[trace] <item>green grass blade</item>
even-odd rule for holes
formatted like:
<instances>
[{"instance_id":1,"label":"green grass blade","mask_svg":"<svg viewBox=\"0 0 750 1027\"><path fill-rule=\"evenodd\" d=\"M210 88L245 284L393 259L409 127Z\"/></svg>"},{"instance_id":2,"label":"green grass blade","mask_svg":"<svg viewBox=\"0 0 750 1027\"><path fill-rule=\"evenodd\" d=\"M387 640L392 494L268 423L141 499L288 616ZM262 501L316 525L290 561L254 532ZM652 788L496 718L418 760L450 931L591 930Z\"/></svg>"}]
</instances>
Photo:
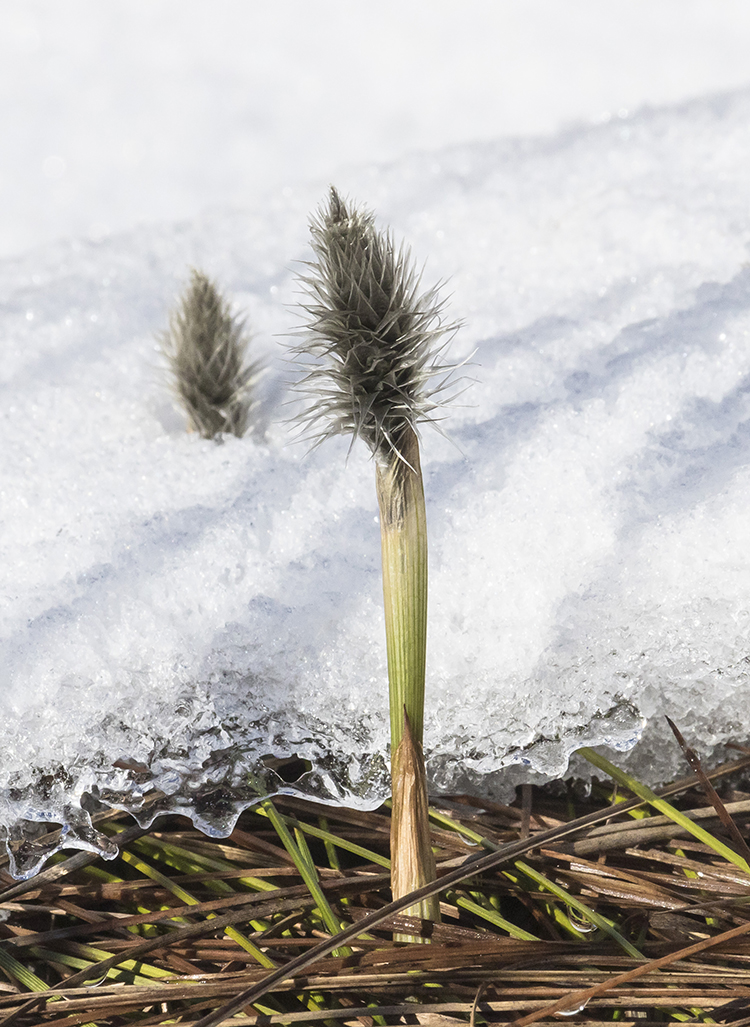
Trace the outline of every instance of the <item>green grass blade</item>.
<instances>
[{"instance_id":1,"label":"green grass blade","mask_svg":"<svg viewBox=\"0 0 750 1027\"><path fill-rule=\"evenodd\" d=\"M323 839L326 853L330 867L340 872L341 868L337 850L329 836ZM319 817L319 825L321 830L328 834L328 824L327 819L323 817Z\"/></svg>"},{"instance_id":2,"label":"green grass blade","mask_svg":"<svg viewBox=\"0 0 750 1027\"><path fill-rule=\"evenodd\" d=\"M195 905L200 904L198 900L174 881L127 850L121 850L121 858L143 874L158 883L171 892L186 905ZM246 951L262 966L269 970L276 967L275 962L271 959L240 931L232 926L227 926L224 930L225 934ZM207 914L207 919L215 919L215 914Z\"/></svg>"},{"instance_id":3,"label":"green grass blade","mask_svg":"<svg viewBox=\"0 0 750 1027\"><path fill-rule=\"evenodd\" d=\"M236 865L226 860L196 853L161 839L150 836L145 836L134 843L133 847L145 852L152 858L158 859L182 873L194 873L205 871L223 872L237 870ZM235 879L237 882L253 890L260 891L277 891L277 885L260 878L248 876ZM216 880L207 883L212 890L226 894L233 893L234 889L226 881Z\"/></svg>"},{"instance_id":4,"label":"green grass blade","mask_svg":"<svg viewBox=\"0 0 750 1027\"><path fill-rule=\"evenodd\" d=\"M613 922L597 913L563 888L552 881L520 860L513 865L537 884L547 890L571 908L582 915L598 928L616 940L628 954L639 959L644 958L640 952L618 932ZM479 834L441 813L431 810L430 817L436 822L455 831L470 840L492 851L497 851L500 847L494 841ZM535 940L533 935L525 935L528 939ZM517 938L522 935L512 935Z\"/></svg>"},{"instance_id":5,"label":"green grass blade","mask_svg":"<svg viewBox=\"0 0 750 1027\"><path fill-rule=\"evenodd\" d=\"M298 837L304 844L303 849L295 842L282 817L270 800L264 800L262 806L287 851L294 862L304 882L315 902L319 913L329 933L336 936L345 925L335 914L320 886L316 869L308 848L299 831ZM351 956L351 948L345 947L334 952L338 956Z\"/></svg>"},{"instance_id":6,"label":"green grass blade","mask_svg":"<svg viewBox=\"0 0 750 1027\"><path fill-rule=\"evenodd\" d=\"M32 992L40 992L48 990L49 986L23 965L4 949L0 949L0 968ZM98 1027L92 1022L81 1023L80 1027ZM50 1002L60 1001L60 999L50 998ZM57 954L53 954L58 963Z\"/></svg>"},{"instance_id":7,"label":"green grass blade","mask_svg":"<svg viewBox=\"0 0 750 1027\"><path fill-rule=\"evenodd\" d=\"M487 908L471 899L453 891L445 893L445 901L464 909L481 918L506 932L509 936L519 940L540 941L538 937L518 927L493 910Z\"/></svg>"},{"instance_id":8,"label":"green grass blade","mask_svg":"<svg viewBox=\"0 0 750 1027\"><path fill-rule=\"evenodd\" d=\"M31 991L46 991L50 986L44 982L6 950L0 947L0 968L17 980L21 985Z\"/></svg>"},{"instance_id":9,"label":"green grass blade","mask_svg":"<svg viewBox=\"0 0 750 1027\"><path fill-rule=\"evenodd\" d=\"M121 859L140 873L157 883L170 892L185 905L193 905L198 904L198 900L173 880L128 850L122 849L120 855Z\"/></svg>"},{"instance_id":10,"label":"green grass blade","mask_svg":"<svg viewBox=\"0 0 750 1027\"><path fill-rule=\"evenodd\" d=\"M579 754L596 767L606 773L616 781L668 817L715 852L750 876L750 867L745 859L688 817L676 809L665 800L659 797L649 788L630 775L618 768L592 749L587 747L578 750Z\"/></svg>"},{"instance_id":11,"label":"green grass blade","mask_svg":"<svg viewBox=\"0 0 750 1027\"><path fill-rule=\"evenodd\" d=\"M330 844L341 850L349 852L385 869L390 869L390 861L387 857L349 841L331 832L300 821L296 818L284 815L284 821L289 825L304 832L305 834ZM259 809L258 812L262 814L263 810Z\"/></svg>"},{"instance_id":12,"label":"green grass blade","mask_svg":"<svg viewBox=\"0 0 750 1027\"><path fill-rule=\"evenodd\" d=\"M480 845L492 851L497 851L498 845L490 839L477 833L471 829L444 814L440 813L432 808L430 808L429 813L430 820L459 834L478 845Z\"/></svg>"},{"instance_id":13,"label":"green grass blade","mask_svg":"<svg viewBox=\"0 0 750 1027\"><path fill-rule=\"evenodd\" d=\"M631 957L641 960L646 959L617 929L612 921L593 910L562 887L553 882L541 873L522 861L515 861L515 867L544 889L549 891L565 904L587 919L599 929L615 940Z\"/></svg>"},{"instance_id":14,"label":"green grass blade","mask_svg":"<svg viewBox=\"0 0 750 1027\"><path fill-rule=\"evenodd\" d=\"M122 962L117 964L117 969L127 971L145 979L151 979L173 978L175 973L171 970L166 970L138 960L129 959L126 954ZM67 945L72 949L73 954L93 963L100 962L112 957L114 953L84 943L68 941Z\"/></svg>"},{"instance_id":15,"label":"green grass blade","mask_svg":"<svg viewBox=\"0 0 750 1027\"><path fill-rule=\"evenodd\" d=\"M122 962L113 967L106 970L106 977L115 981L125 979L134 985L155 987L154 978L138 973L136 968L144 966L136 960L129 959L124 954ZM75 970L85 970L94 964L95 960L74 955L70 953L55 951L40 946L29 946L29 952L44 960L58 963ZM161 975L173 977L173 973L151 968ZM109 958L114 954L102 952L102 958Z\"/></svg>"}]
</instances>

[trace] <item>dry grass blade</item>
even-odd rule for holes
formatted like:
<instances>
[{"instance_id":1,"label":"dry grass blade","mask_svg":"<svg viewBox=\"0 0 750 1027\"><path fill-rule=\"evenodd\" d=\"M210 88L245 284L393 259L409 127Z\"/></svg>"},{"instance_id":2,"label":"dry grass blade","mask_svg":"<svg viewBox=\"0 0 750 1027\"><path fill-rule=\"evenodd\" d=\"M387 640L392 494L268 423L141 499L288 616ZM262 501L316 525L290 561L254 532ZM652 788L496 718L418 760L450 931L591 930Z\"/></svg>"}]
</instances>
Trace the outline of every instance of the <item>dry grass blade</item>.
<instances>
[{"instance_id":1,"label":"dry grass blade","mask_svg":"<svg viewBox=\"0 0 750 1027\"><path fill-rule=\"evenodd\" d=\"M750 864L750 850L731 816L704 771L700 759L693 749L689 747L678 728L670 718L666 717L668 723L689 763L721 821L730 834L740 853Z\"/></svg>"},{"instance_id":2,"label":"dry grass blade","mask_svg":"<svg viewBox=\"0 0 750 1027\"><path fill-rule=\"evenodd\" d=\"M578 992L574 992L534 1013L514 1021L516 1027L525 1027L546 1017L561 1013L575 1012L583 1008L594 998L634 981L638 978L679 961L685 960L697 954L750 933L750 921L736 928L646 963L639 967L610 979L597 986Z\"/></svg>"},{"instance_id":3,"label":"dry grass blade","mask_svg":"<svg viewBox=\"0 0 750 1027\"><path fill-rule=\"evenodd\" d=\"M648 845L690 835L687 829L665 816L656 816L641 820L612 824L591 831L583 839L575 841L572 845L573 851L577 854L601 853L636 846ZM709 821L718 817L718 813L712 808L701 807L696 809L683 811L684 817L696 821ZM744 800L723 804L725 810L731 814L750 814L750 800Z\"/></svg>"}]
</instances>

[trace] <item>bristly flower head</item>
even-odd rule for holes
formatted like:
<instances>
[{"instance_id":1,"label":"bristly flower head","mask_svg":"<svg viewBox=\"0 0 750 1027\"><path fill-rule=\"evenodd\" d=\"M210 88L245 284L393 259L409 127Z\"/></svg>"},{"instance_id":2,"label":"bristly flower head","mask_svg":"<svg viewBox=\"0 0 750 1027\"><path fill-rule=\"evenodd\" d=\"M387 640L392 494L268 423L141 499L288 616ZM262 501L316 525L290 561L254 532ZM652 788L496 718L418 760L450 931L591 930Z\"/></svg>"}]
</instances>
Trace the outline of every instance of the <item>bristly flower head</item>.
<instances>
[{"instance_id":1,"label":"bristly flower head","mask_svg":"<svg viewBox=\"0 0 750 1027\"><path fill-rule=\"evenodd\" d=\"M247 428L251 404L250 389L258 371L258 365L246 362L247 339L243 320L232 314L228 303L211 280L200 271L192 269L191 282L178 307L170 316L169 330L160 336L162 348L169 362L175 394L188 416L191 428L207 439L226 432L241 437Z\"/></svg>"},{"instance_id":2,"label":"bristly flower head","mask_svg":"<svg viewBox=\"0 0 750 1027\"><path fill-rule=\"evenodd\" d=\"M312 245L316 259L308 265L310 272L301 279L309 299L303 307L308 315L304 343L295 348L298 354L312 359L299 389L315 398L300 418L317 442L343 432L364 439L377 459L389 461L400 455L400 441L406 429L428 419L439 404L434 397L445 387L452 368L436 362L446 343L435 345L440 338L454 333L458 325L445 323L437 286L420 293L421 273L413 266L408 249L396 246L390 233L377 230L371 211L349 205L332 186L328 198L311 221Z\"/></svg>"}]
</instances>

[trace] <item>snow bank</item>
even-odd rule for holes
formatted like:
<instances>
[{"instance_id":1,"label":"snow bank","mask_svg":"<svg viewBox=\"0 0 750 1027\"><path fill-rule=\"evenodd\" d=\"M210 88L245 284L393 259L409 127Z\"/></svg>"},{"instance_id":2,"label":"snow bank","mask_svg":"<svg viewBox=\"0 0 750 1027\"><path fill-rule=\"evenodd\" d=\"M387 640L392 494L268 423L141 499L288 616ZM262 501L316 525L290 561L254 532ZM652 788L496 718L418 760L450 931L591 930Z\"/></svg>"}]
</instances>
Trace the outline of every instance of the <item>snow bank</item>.
<instances>
[{"instance_id":1,"label":"snow bank","mask_svg":"<svg viewBox=\"0 0 750 1027\"><path fill-rule=\"evenodd\" d=\"M422 444L432 553L426 745L432 781L441 788L507 789L516 780L563 775L572 751L586 743L633 750L630 764L652 782L682 770L679 752L663 743L665 713L707 757L727 739L747 740L750 595L750 273L745 265L750 228L750 93L745 91L540 139L452 149L343 175L336 185L370 206L428 262L426 279L450 278L451 314L466 321L451 350L474 381L444 423L448 439L426 428ZM286 334L296 326L294 262L307 258L307 216L327 184L316 183L270 195L251 212L220 211L193 224L141 230L100 243L61 244L0 265L1 386L0 557L0 813L18 874L33 872L43 854L32 838L49 822L67 825L66 844L106 848L87 817L100 801L137 810L149 788L165 794L157 808L182 810L207 832L224 833L258 790L282 785L260 756L297 754L314 766L293 788L327 800L370 806L386 795L387 697L374 475L365 450L339 439L310 454L291 442ZM170 401L156 338L190 266L201 266L231 293L255 330L254 353L268 363L254 432L216 444L187 435Z\"/></svg>"}]
</instances>

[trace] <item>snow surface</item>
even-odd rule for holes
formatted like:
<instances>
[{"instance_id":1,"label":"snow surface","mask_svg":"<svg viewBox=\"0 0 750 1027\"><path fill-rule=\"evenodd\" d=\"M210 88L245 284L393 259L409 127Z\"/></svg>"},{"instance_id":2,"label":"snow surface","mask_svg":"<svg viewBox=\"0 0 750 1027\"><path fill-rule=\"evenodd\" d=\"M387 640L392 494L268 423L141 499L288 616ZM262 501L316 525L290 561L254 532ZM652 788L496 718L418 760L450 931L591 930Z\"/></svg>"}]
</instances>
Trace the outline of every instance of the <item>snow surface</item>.
<instances>
[{"instance_id":1,"label":"snow surface","mask_svg":"<svg viewBox=\"0 0 750 1027\"><path fill-rule=\"evenodd\" d=\"M69 236L101 237L132 228L140 221L191 219L211 204L255 205L265 188L336 173L347 164L401 159L407 149L429 149L510 135L550 133L570 122L745 86L749 82L750 7L745 0L413 0L276 0L272 3L225 0L207 7L203 0L2 0L0 42L0 257Z\"/></svg>"},{"instance_id":2,"label":"snow surface","mask_svg":"<svg viewBox=\"0 0 750 1027\"><path fill-rule=\"evenodd\" d=\"M443 423L449 438L423 430L431 573L426 750L435 787L507 790L518 780L564 775L571 752L587 743L634 750L629 763L652 783L684 770L677 746L664 745L664 713L707 758L726 740L747 741L750 604L750 297L750 91L740 91L531 140L478 143L342 173L336 185L370 207L427 262L426 280L450 279L450 314L466 322L451 350L474 381ZM0 823L8 829L16 873L31 872L40 860L29 821L68 824L67 843L105 847L87 820L98 799L137 810L144 791L155 786L206 830L225 833L262 778L268 788L276 781L258 757L297 753L315 766L295 787L317 797L370 806L387 794L387 694L374 472L364 448L338 439L310 454L292 441L287 334L297 326L295 262L308 258L307 219L328 184L323 181L271 192L251 210L223 210L188 223L140 229L98 242L61 243L0 264L2 308L0 535ZM267 361L256 425L244 439L213 443L188 435L170 400L156 339L191 264L218 278L254 328L253 352Z\"/></svg>"}]
</instances>

